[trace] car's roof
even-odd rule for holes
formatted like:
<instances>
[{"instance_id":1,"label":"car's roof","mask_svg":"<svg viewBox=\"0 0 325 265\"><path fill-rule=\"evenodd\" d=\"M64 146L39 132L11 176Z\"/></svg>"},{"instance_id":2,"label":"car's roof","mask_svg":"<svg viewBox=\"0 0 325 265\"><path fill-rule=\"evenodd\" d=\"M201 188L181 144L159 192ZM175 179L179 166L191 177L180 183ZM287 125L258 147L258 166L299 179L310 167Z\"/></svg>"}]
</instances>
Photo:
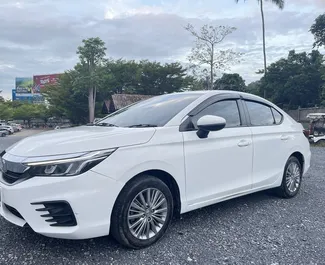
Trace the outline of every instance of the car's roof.
<instances>
[{"instance_id":1,"label":"car's roof","mask_svg":"<svg viewBox=\"0 0 325 265\"><path fill-rule=\"evenodd\" d=\"M209 95L213 96L211 95L226 94L224 93L230 94L234 94L241 95L244 97L254 98L262 100L266 100L265 99L259 96L249 93L237 91L227 90L196 90L198 91L193 91L175 92L176 93L181 93L185 95L188 94L194 94Z\"/></svg>"}]
</instances>

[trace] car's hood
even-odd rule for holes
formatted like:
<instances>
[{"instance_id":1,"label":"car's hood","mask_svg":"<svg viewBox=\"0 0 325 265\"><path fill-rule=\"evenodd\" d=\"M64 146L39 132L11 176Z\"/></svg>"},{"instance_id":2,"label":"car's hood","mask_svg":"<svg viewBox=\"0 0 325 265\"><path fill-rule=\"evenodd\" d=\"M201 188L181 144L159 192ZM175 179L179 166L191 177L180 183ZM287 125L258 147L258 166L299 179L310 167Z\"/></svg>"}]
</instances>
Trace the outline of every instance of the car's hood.
<instances>
[{"instance_id":1,"label":"car's hood","mask_svg":"<svg viewBox=\"0 0 325 265\"><path fill-rule=\"evenodd\" d=\"M127 128L109 127L87 126L82 126L66 129L56 130L40 133L36 135L25 138L7 149L6 152L16 156L30 157L52 155L65 154L98 150L135 145L143 144L149 141L155 132L155 128Z\"/></svg>"}]
</instances>

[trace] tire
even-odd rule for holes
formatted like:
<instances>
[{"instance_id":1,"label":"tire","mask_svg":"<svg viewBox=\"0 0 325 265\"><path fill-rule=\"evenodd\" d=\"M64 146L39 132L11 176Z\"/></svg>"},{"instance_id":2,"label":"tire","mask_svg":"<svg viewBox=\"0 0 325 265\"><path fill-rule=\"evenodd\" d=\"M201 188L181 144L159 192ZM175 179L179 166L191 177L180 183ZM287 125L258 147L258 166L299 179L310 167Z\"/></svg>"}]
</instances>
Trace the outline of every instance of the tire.
<instances>
[{"instance_id":1,"label":"tire","mask_svg":"<svg viewBox=\"0 0 325 265\"><path fill-rule=\"evenodd\" d=\"M129 182L123 189L119 195L115 203L111 218L111 229L110 234L121 244L126 247L136 249L148 247L161 239L167 230L172 219L174 203L172 193L166 184L158 178L147 175L142 175ZM150 213L151 208L147 209L145 213L142 209L144 204L141 199L143 199L148 202L147 196L149 190L151 199L150 202L155 202L157 213ZM162 201L163 202L158 208L157 205ZM159 218L161 223L158 222L156 218ZM133 204L136 199L137 205ZM143 223L143 229L140 228ZM142 193L143 198L140 197ZM133 218L129 220L132 215Z\"/></svg>"},{"instance_id":2,"label":"tire","mask_svg":"<svg viewBox=\"0 0 325 265\"><path fill-rule=\"evenodd\" d=\"M300 189L302 180L302 166L298 159L295 157L290 157L286 163L282 181L281 186L275 190L278 196L282 197L283 198L291 198L295 197L298 193ZM290 177L293 182L292 183L289 179Z\"/></svg>"},{"instance_id":3,"label":"tire","mask_svg":"<svg viewBox=\"0 0 325 265\"><path fill-rule=\"evenodd\" d=\"M2 133L1 136L4 137L7 135L4 133Z\"/></svg>"}]
</instances>

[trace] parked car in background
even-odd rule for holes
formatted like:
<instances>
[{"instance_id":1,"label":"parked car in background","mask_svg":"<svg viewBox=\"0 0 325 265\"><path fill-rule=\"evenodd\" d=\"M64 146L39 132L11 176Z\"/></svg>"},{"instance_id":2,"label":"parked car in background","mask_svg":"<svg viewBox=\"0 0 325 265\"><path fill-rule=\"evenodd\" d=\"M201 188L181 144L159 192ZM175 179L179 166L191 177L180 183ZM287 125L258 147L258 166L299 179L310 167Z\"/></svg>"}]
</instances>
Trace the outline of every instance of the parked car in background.
<instances>
[{"instance_id":1,"label":"parked car in background","mask_svg":"<svg viewBox=\"0 0 325 265\"><path fill-rule=\"evenodd\" d=\"M9 133L7 130L3 129L0 128L0 137L4 137L8 135Z\"/></svg>"},{"instance_id":2,"label":"parked car in background","mask_svg":"<svg viewBox=\"0 0 325 265\"><path fill-rule=\"evenodd\" d=\"M14 131L14 132L18 132L22 130L22 126L19 124L13 123L8 124L12 127L13 127Z\"/></svg>"},{"instance_id":3,"label":"parked car in background","mask_svg":"<svg viewBox=\"0 0 325 265\"><path fill-rule=\"evenodd\" d=\"M121 109L92 125L49 131L22 140L0 154L0 174L2 199L0 213L7 220L22 227L27 224L36 232L50 237L70 239L85 239L111 234L123 245L133 248L142 248L153 244L165 234L173 216L181 214L226 200L263 190L272 189L282 198L293 198L298 194L304 175L310 167L310 145L303 132L303 127L277 106L260 97L245 93L218 90L214 91L201 91L167 94L151 98Z\"/></svg>"},{"instance_id":4,"label":"parked car in background","mask_svg":"<svg viewBox=\"0 0 325 265\"><path fill-rule=\"evenodd\" d=\"M307 115L307 118L310 120L308 133L308 137L311 143L318 143L320 142L325 143L325 113L311 113Z\"/></svg>"},{"instance_id":5,"label":"parked car in background","mask_svg":"<svg viewBox=\"0 0 325 265\"><path fill-rule=\"evenodd\" d=\"M1 127L0 125L0 129L4 129L8 131L10 133L8 134L13 134L14 132L14 130L12 126L6 125L2 125Z\"/></svg>"}]
</instances>

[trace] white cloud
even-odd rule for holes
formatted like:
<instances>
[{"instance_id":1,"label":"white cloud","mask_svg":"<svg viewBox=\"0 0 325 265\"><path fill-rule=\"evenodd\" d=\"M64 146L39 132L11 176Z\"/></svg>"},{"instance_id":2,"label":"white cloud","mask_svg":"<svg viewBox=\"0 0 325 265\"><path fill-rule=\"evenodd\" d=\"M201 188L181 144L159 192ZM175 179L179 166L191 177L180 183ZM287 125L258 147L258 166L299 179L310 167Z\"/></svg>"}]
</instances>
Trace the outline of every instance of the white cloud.
<instances>
[{"instance_id":1,"label":"white cloud","mask_svg":"<svg viewBox=\"0 0 325 265\"><path fill-rule=\"evenodd\" d=\"M204 23L235 26L239 29L229 37L221 47L231 46L244 54L242 63L235 66L231 70L241 73L248 83L260 77L254 73L263 67L262 58L261 22L259 10L256 0L250 0L236 4L231 0L115 0L24 0L16 1L0 0L0 89L9 96L14 85L15 76L31 76L35 74L41 74L61 72L74 66L77 60L76 49L83 38L100 36L106 43L108 48L108 55L116 58L123 57L127 59L147 59L165 62L178 61L186 62L186 57L193 43L193 39L183 28L189 21L198 27ZM267 58L269 63L286 56L289 50L294 49L298 51L310 51L312 47L313 37L308 31L315 18L322 10L325 0L287 0L285 10L281 11L269 3L265 5L265 9L267 36Z\"/></svg>"}]
</instances>

